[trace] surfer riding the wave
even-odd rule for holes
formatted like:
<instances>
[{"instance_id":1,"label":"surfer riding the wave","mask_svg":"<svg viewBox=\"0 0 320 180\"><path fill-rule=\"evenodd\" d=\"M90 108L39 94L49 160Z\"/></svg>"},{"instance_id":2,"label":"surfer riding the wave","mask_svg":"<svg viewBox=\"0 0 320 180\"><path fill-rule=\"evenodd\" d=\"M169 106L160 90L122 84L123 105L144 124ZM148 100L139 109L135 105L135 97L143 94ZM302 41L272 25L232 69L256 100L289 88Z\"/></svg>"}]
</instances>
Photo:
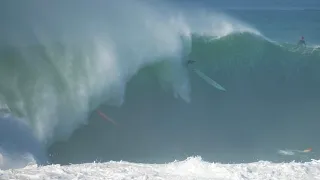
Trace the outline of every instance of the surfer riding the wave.
<instances>
[{"instance_id":1,"label":"surfer riding the wave","mask_svg":"<svg viewBox=\"0 0 320 180\"><path fill-rule=\"evenodd\" d=\"M197 61L192 60L188 60L187 62L187 66L190 64L192 64L196 62Z\"/></svg>"},{"instance_id":2,"label":"surfer riding the wave","mask_svg":"<svg viewBox=\"0 0 320 180\"><path fill-rule=\"evenodd\" d=\"M301 47L303 44L306 48L306 44L303 36L302 36L297 45L297 47Z\"/></svg>"}]
</instances>

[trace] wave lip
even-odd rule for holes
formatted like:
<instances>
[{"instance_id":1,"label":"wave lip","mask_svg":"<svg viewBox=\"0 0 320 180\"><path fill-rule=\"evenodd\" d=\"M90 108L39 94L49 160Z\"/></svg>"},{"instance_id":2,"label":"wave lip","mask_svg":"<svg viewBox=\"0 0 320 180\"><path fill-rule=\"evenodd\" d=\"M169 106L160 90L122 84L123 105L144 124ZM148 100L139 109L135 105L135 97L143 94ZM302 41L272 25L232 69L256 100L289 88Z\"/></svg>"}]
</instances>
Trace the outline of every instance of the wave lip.
<instances>
[{"instance_id":1,"label":"wave lip","mask_svg":"<svg viewBox=\"0 0 320 180\"><path fill-rule=\"evenodd\" d=\"M68 139L75 129L86 123L89 114L103 103L110 105L121 106L125 100L126 85L132 77L147 66L157 66L155 74L163 87L171 90L175 97L180 97L190 103L190 86L186 70L184 66L184 59L190 52L192 48L192 34L205 34L214 37L221 37L236 32L246 32L259 33L255 29L226 15L215 13L203 13L199 11L179 10L167 6L165 11L160 10L156 7L144 2L127 0L125 5L115 1L110 2L92 1L89 7L94 7L95 11L88 11L86 1L79 1L75 7L73 3L67 3L60 1L49 2L45 5L40 2L36 4L27 4L21 9L21 13L12 15L10 9L22 7L13 2L8 3L8 17L15 17L12 21L17 23L8 23L3 35L11 46L0 51L0 58L5 60L0 62L1 86L0 95L4 97L15 115L22 117L33 130L35 135L40 141L48 146L57 141ZM48 9L37 8L42 5ZM16 24L21 27L12 26ZM3 71L1 67L6 67Z\"/></svg>"}]
</instances>

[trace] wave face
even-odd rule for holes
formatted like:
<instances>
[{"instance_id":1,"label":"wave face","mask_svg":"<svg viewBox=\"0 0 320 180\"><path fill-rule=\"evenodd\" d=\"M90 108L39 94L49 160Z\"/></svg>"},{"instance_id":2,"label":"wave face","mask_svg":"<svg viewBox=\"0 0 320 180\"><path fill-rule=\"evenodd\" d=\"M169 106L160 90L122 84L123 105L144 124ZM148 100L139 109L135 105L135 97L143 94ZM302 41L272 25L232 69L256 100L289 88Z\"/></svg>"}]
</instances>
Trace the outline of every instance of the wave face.
<instances>
[{"instance_id":1,"label":"wave face","mask_svg":"<svg viewBox=\"0 0 320 180\"><path fill-rule=\"evenodd\" d=\"M223 162L250 162L260 159L278 162L295 160L302 161L308 161L319 156L316 152L308 154L298 154L294 156L282 156L278 154L278 150L289 148L302 150L310 146L318 148L315 143L317 131L319 99L319 75L318 71L320 50L313 47L297 50L292 50L296 45L274 43L254 33L234 33L217 38L200 35L191 35L191 52L188 58L198 61L193 66L215 80L225 88L225 92L217 90L187 68L182 66L178 69L168 61L161 61L141 69L127 85L125 103L120 107L116 108L106 105L101 106L100 109L119 123L114 126L96 113L92 113L89 126L80 129L68 142L55 144L49 151L56 155L55 162L63 163L74 162L78 163L96 160L129 160L143 162L167 162L176 159L182 159L190 155L199 155L208 160ZM71 153L77 150L77 154Z\"/></svg>"},{"instance_id":2,"label":"wave face","mask_svg":"<svg viewBox=\"0 0 320 180\"><path fill-rule=\"evenodd\" d=\"M113 147L122 149L153 144L167 137L172 138L161 146L174 144L178 141L186 146L199 146L211 148L208 144L204 145L184 133L193 129L202 142L215 140L216 146L232 141L221 134L227 131L243 132L245 127L256 125L256 131L251 131L240 137L250 141L243 143L252 147L252 136L268 124L267 118L276 121L277 117L270 117L279 108L289 107L294 109L299 107L292 105L300 101L311 103L307 105L310 117L314 117L318 111L314 108L319 97L318 72L319 48L310 48L306 51L290 51L291 47L287 44L281 45L270 41L248 25L220 13L214 13L168 8L166 4L148 4L138 1L127 1L125 7L119 2L93 2L89 5L84 1L77 1L77 7L71 2L50 2L22 3L8 2L4 9L7 19L1 19L5 25L1 35L0 68L0 103L7 105L18 122L23 122L40 145L47 148L53 145L52 150L54 154L58 154L57 161L64 162L71 161L67 157L76 150L81 157L74 161L79 162L98 157L100 152L82 155L83 146L93 148L102 142L104 151L114 141ZM101 122L93 121L93 125L69 139L74 131L91 120L99 117L88 117L99 107L106 111L116 119L121 119L122 130L108 129L104 125L97 129ZM228 90L224 93L217 91L189 71L185 64L188 58L196 60L196 67L220 83ZM110 139L97 140L98 135L93 132L100 132L103 136L112 135ZM229 126L236 121L241 121L243 126L237 128ZM287 133L279 139L292 138L292 133ZM178 128L184 131L180 136L173 132ZM26 150L39 158L42 153ZM151 130L156 139L142 137L150 135ZM267 138L276 137L280 133L274 132ZM53 144L60 141L68 141L64 144ZM20 131L14 127L10 127L11 131ZM8 151L6 146L2 145L3 151ZM314 128L311 122L307 128ZM231 145L227 143L223 144L227 148ZM17 7L18 11L9 11ZM235 137L234 141L243 141ZM79 141L83 145L75 146ZM170 91L174 98L165 91ZM302 139L303 135L299 134L298 138ZM138 130L141 136L137 139ZM212 122L217 125L209 126ZM69 151L64 149L69 146Z\"/></svg>"}]
</instances>

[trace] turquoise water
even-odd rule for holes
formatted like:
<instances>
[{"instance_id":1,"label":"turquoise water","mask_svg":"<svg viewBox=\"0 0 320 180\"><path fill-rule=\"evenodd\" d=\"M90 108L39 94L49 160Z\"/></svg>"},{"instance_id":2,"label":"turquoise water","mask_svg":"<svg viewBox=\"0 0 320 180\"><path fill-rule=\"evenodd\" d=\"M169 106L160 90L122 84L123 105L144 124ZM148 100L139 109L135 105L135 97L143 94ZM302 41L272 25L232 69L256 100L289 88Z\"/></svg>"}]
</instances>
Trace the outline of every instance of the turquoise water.
<instances>
[{"instance_id":1,"label":"turquoise water","mask_svg":"<svg viewBox=\"0 0 320 180\"><path fill-rule=\"evenodd\" d=\"M266 36L275 40L281 43L286 42L292 43L296 43L300 38L300 36L304 36L307 42L311 45L319 45L320 34L317 32L320 28L319 21L319 10L295 9L291 10L289 9L277 10L241 10L227 11L231 14L253 25L258 29Z\"/></svg>"},{"instance_id":2,"label":"turquoise water","mask_svg":"<svg viewBox=\"0 0 320 180\"><path fill-rule=\"evenodd\" d=\"M12 152L28 151L37 157L38 149L28 148L38 142L40 149L44 148L50 162L62 164L114 160L128 160L144 162L164 162L185 158L192 155L202 156L204 160L227 162L248 162L260 160L275 161L308 161L319 156L317 138L320 134L318 130L320 77L319 69L320 65L319 33L320 11L287 8L262 10L256 8L218 9L213 4L193 6L176 4L146 4L140 1L126 1L126 6L117 2L93 2L89 5L84 1L79 1L76 6L72 3L48 2L27 3L23 4L7 3L2 20L5 25L1 32L0 69L0 101L9 107L13 117L10 121L24 122L31 130L25 131L10 124L6 126L6 118L2 118L5 127L21 139L3 134L1 150ZM198 69L222 85L227 91L220 91L211 86L189 69L193 67ZM313 147L312 153L284 156L277 152L282 149L301 150ZM307 48L295 49L297 42L302 35L306 38ZM115 121L116 125L100 115L97 110L104 113ZM191 67L186 67L187 59L197 60ZM18 13L12 9L19 9Z\"/></svg>"}]
</instances>

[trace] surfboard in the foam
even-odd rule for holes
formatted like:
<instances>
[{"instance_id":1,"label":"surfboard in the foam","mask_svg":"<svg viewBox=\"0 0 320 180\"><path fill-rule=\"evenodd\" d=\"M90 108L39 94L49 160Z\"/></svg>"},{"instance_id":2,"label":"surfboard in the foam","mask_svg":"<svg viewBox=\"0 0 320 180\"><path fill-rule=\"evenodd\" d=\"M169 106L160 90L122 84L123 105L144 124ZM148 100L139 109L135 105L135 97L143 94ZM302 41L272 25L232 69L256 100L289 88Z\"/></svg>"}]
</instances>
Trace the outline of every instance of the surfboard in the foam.
<instances>
[{"instance_id":1,"label":"surfboard in the foam","mask_svg":"<svg viewBox=\"0 0 320 180\"><path fill-rule=\"evenodd\" d=\"M226 91L227 90L215 81L209 77L207 76L203 73L197 69L193 69L193 70L195 73L209 84L222 91Z\"/></svg>"}]
</instances>

